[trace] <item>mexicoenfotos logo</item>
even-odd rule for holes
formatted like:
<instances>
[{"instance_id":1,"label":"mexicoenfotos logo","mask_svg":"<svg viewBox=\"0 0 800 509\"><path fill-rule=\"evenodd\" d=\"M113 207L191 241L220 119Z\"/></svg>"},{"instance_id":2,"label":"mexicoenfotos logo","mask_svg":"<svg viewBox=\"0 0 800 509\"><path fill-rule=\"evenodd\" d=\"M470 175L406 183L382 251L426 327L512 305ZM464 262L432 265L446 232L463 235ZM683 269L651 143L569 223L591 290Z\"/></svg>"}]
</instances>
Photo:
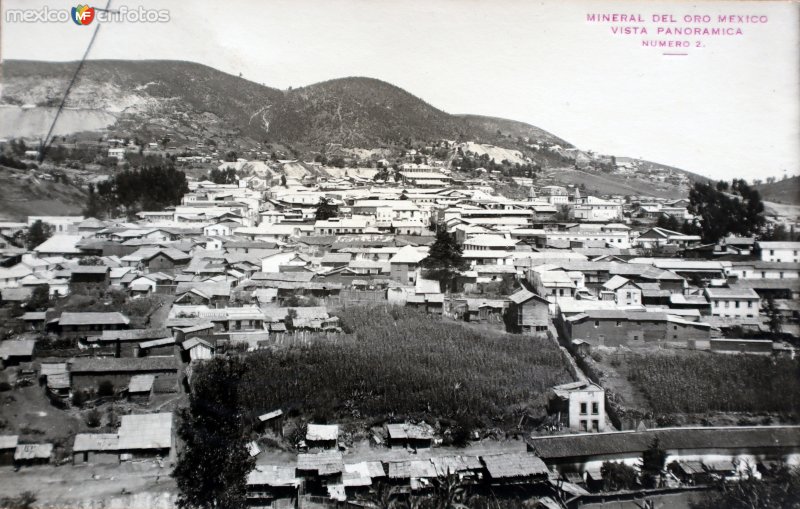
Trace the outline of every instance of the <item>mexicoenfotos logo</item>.
<instances>
[{"instance_id":1,"label":"mexicoenfotos logo","mask_svg":"<svg viewBox=\"0 0 800 509\"><path fill-rule=\"evenodd\" d=\"M78 6L70 9L45 7L37 9L5 9L4 21L8 23L62 23L71 21L80 26L90 25L94 22L101 23L165 23L170 21L170 11L166 9L148 9L141 6L134 7L122 6L112 10L101 9L79 4Z\"/></svg>"},{"instance_id":2,"label":"mexicoenfotos logo","mask_svg":"<svg viewBox=\"0 0 800 509\"><path fill-rule=\"evenodd\" d=\"M95 17L95 9L86 5L78 5L77 7L73 7L71 11L71 17L74 22L78 25L87 25L91 24Z\"/></svg>"}]
</instances>

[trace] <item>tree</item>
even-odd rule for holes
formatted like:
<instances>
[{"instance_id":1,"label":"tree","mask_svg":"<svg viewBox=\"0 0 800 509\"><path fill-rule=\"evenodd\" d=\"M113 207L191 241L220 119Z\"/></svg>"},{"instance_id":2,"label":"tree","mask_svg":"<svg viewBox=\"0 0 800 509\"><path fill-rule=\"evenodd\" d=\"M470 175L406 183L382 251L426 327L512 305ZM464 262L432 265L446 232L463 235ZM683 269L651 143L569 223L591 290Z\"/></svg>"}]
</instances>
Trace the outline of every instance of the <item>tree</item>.
<instances>
[{"instance_id":1,"label":"tree","mask_svg":"<svg viewBox=\"0 0 800 509\"><path fill-rule=\"evenodd\" d=\"M659 216L659 217L655 226L676 232L679 231L682 225L681 225L675 216L667 214L663 214Z\"/></svg>"},{"instance_id":2,"label":"tree","mask_svg":"<svg viewBox=\"0 0 800 509\"><path fill-rule=\"evenodd\" d=\"M634 487L636 483L636 473L634 468L623 463L605 461L601 467L601 473L604 483L605 489L611 491L630 489Z\"/></svg>"},{"instance_id":3,"label":"tree","mask_svg":"<svg viewBox=\"0 0 800 509\"><path fill-rule=\"evenodd\" d=\"M281 181L280 179L281 185L281 186L285 187L289 187L287 185L287 180L285 175L281 175Z\"/></svg>"},{"instance_id":4,"label":"tree","mask_svg":"<svg viewBox=\"0 0 800 509\"><path fill-rule=\"evenodd\" d=\"M52 236L52 228L47 224L42 222L41 220L37 220L32 224L27 233L25 243L27 248L31 250L40 245Z\"/></svg>"},{"instance_id":5,"label":"tree","mask_svg":"<svg viewBox=\"0 0 800 509\"><path fill-rule=\"evenodd\" d=\"M747 509L800 508L800 473L796 468L792 469L782 466L775 469L771 474L772 480L758 480L752 475L745 475L743 479L736 482L719 481L715 486L716 489L703 492L702 496L689 504L692 509L715 509L719 508L734 509Z\"/></svg>"},{"instance_id":6,"label":"tree","mask_svg":"<svg viewBox=\"0 0 800 509\"><path fill-rule=\"evenodd\" d=\"M661 474L664 469L667 455L665 450L660 447L659 437L655 437L651 443L648 449L643 452L642 465L641 470L645 487L652 488L658 487Z\"/></svg>"},{"instance_id":7,"label":"tree","mask_svg":"<svg viewBox=\"0 0 800 509\"><path fill-rule=\"evenodd\" d=\"M97 194L94 184L88 184L88 192L86 204L82 212L84 216L88 217L99 218L104 217L105 213L102 206L100 199Z\"/></svg>"},{"instance_id":8,"label":"tree","mask_svg":"<svg viewBox=\"0 0 800 509\"><path fill-rule=\"evenodd\" d=\"M79 260L78 265L81 266L102 266L104 265L103 261L100 257L96 256L91 256L87 257L84 257Z\"/></svg>"},{"instance_id":9,"label":"tree","mask_svg":"<svg viewBox=\"0 0 800 509\"><path fill-rule=\"evenodd\" d=\"M773 298L768 298L765 308L765 313L768 318L768 324L770 332L773 336L779 336L782 332L783 316L776 306Z\"/></svg>"},{"instance_id":10,"label":"tree","mask_svg":"<svg viewBox=\"0 0 800 509\"><path fill-rule=\"evenodd\" d=\"M49 285L45 284L46 285L37 285L34 289L26 305L26 309L29 311L36 311L46 309L49 303L50 298L49 295Z\"/></svg>"},{"instance_id":11,"label":"tree","mask_svg":"<svg viewBox=\"0 0 800 509\"><path fill-rule=\"evenodd\" d=\"M445 289L451 285L452 281L459 272L466 269L466 264L462 256L462 249L451 235L443 227L437 231L435 243L430 248L428 256L421 261L421 265L426 271L426 276L438 280Z\"/></svg>"},{"instance_id":12,"label":"tree","mask_svg":"<svg viewBox=\"0 0 800 509\"><path fill-rule=\"evenodd\" d=\"M208 176L209 180L217 184L236 184L238 181L236 171L233 167L229 167L224 170L216 169L212 169Z\"/></svg>"},{"instance_id":13,"label":"tree","mask_svg":"<svg viewBox=\"0 0 800 509\"><path fill-rule=\"evenodd\" d=\"M178 436L185 444L172 475L176 480L180 491L178 505L183 508L236 509L246 506L246 479L255 464L246 447L248 436L244 419L244 413L239 393L239 387L246 369L242 361L237 357L222 358L218 357L200 366L192 384L188 407L179 412Z\"/></svg>"},{"instance_id":14,"label":"tree","mask_svg":"<svg viewBox=\"0 0 800 509\"><path fill-rule=\"evenodd\" d=\"M753 189L743 180L734 180L730 186L725 182L720 181L715 185L697 182L690 191L689 197L690 201L689 212L701 218L699 226L703 242L714 243L725 236L732 233L738 235L747 236L759 233L765 224L764 205L757 190Z\"/></svg>"},{"instance_id":15,"label":"tree","mask_svg":"<svg viewBox=\"0 0 800 509\"><path fill-rule=\"evenodd\" d=\"M570 220L570 209L568 205L560 205L553 219L557 222L566 222Z\"/></svg>"},{"instance_id":16,"label":"tree","mask_svg":"<svg viewBox=\"0 0 800 509\"><path fill-rule=\"evenodd\" d=\"M324 197L320 197L315 216L316 220L327 220L338 215L338 206L334 205L331 199Z\"/></svg>"},{"instance_id":17,"label":"tree","mask_svg":"<svg viewBox=\"0 0 800 509\"><path fill-rule=\"evenodd\" d=\"M285 327L286 325L287 330L294 330L294 321L298 315L296 309L291 308L287 310L287 313L284 320Z\"/></svg>"}]
</instances>

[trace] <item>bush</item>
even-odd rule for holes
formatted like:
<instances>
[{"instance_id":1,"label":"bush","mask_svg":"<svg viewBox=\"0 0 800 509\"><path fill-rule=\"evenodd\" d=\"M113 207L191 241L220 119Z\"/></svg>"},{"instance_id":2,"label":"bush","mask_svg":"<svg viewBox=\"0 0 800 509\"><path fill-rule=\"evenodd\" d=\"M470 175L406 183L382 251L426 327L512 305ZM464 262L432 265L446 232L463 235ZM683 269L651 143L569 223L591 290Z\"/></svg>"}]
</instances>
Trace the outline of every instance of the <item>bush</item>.
<instances>
[{"instance_id":1,"label":"bush","mask_svg":"<svg viewBox=\"0 0 800 509\"><path fill-rule=\"evenodd\" d=\"M113 383L109 380L102 380L98 385L98 396L103 397L109 397L115 395L114 387Z\"/></svg>"},{"instance_id":2,"label":"bush","mask_svg":"<svg viewBox=\"0 0 800 509\"><path fill-rule=\"evenodd\" d=\"M100 426L101 422L101 416L100 412L96 409L92 409L86 414L85 420L87 425L92 428L96 428Z\"/></svg>"},{"instance_id":3,"label":"bush","mask_svg":"<svg viewBox=\"0 0 800 509\"><path fill-rule=\"evenodd\" d=\"M87 400L87 394L83 391L75 391L72 395L72 404L76 407L82 407Z\"/></svg>"},{"instance_id":4,"label":"bush","mask_svg":"<svg viewBox=\"0 0 800 509\"><path fill-rule=\"evenodd\" d=\"M0 507L7 509L32 509L38 497L32 491L25 491L14 497L6 497L0 498Z\"/></svg>"}]
</instances>

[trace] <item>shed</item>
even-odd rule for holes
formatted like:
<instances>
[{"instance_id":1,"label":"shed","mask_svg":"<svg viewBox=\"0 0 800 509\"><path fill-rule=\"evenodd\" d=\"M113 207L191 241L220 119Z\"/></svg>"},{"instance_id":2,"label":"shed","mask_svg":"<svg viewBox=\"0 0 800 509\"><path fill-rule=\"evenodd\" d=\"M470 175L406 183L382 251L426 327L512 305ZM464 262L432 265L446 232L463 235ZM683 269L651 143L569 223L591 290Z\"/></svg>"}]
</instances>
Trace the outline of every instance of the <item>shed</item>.
<instances>
[{"instance_id":1,"label":"shed","mask_svg":"<svg viewBox=\"0 0 800 509\"><path fill-rule=\"evenodd\" d=\"M53 452L53 444L47 443L43 443L41 444L18 444L15 450L14 457L15 464L19 466L27 465L44 464L49 463L51 457Z\"/></svg>"},{"instance_id":2,"label":"shed","mask_svg":"<svg viewBox=\"0 0 800 509\"><path fill-rule=\"evenodd\" d=\"M155 377L155 375L149 374L143 374L139 375L133 375L130 380L128 387L128 399L132 401L147 402L151 395L153 388Z\"/></svg>"},{"instance_id":3,"label":"shed","mask_svg":"<svg viewBox=\"0 0 800 509\"><path fill-rule=\"evenodd\" d=\"M297 457L297 472L304 474L315 474L319 476L329 476L339 474L343 471L344 466L341 452L332 450L328 451L323 451L315 453L300 453Z\"/></svg>"},{"instance_id":4,"label":"shed","mask_svg":"<svg viewBox=\"0 0 800 509\"><path fill-rule=\"evenodd\" d=\"M390 447L408 447L413 449L430 448L433 440L434 434L433 428L424 422L419 424L404 423L396 424L387 424L387 429L389 440Z\"/></svg>"},{"instance_id":5,"label":"shed","mask_svg":"<svg viewBox=\"0 0 800 509\"><path fill-rule=\"evenodd\" d=\"M547 467L543 461L538 457L529 453L516 453L512 454L503 454L482 456L482 460L489 478L494 483L514 483L538 481L547 481L549 472Z\"/></svg>"},{"instance_id":6,"label":"shed","mask_svg":"<svg viewBox=\"0 0 800 509\"><path fill-rule=\"evenodd\" d=\"M0 435L0 466L8 466L12 465L14 461L15 451L18 445L18 435Z\"/></svg>"},{"instance_id":7,"label":"shed","mask_svg":"<svg viewBox=\"0 0 800 509\"><path fill-rule=\"evenodd\" d=\"M307 431L305 440L309 448L316 447L326 449L336 448L338 444L339 426L337 425L308 424Z\"/></svg>"},{"instance_id":8,"label":"shed","mask_svg":"<svg viewBox=\"0 0 800 509\"><path fill-rule=\"evenodd\" d=\"M259 416L258 418L260 426L264 429L268 428L278 435L283 437L283 426L284 414L281 409L277 409Z\"/></svg>"},{"instance_id":9,"label":"shed","mask_svg":"<svg viewBox=\"0 0 800 509\"><path fill-rule=\"evenodd\" d=\"M114 433L81 433L76 435L73 447L73 464L93 463L119 463L119 436Z\"/></svg>"}]
</instances>

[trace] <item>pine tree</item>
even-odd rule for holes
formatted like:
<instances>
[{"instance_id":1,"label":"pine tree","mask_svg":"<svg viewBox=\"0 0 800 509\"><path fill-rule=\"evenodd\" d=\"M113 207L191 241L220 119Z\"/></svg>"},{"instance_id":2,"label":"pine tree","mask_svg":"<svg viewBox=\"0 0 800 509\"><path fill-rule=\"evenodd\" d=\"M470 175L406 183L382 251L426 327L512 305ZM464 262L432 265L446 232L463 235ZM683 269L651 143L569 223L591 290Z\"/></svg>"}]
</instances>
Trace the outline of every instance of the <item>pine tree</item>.
<instances>
[{"instance_id":1,"label":"pine tree","mask_svg":"<svg viewBox=\"0 0 800 509\"><path fill-rule=\"evenodd\" d=\"M428 256L421 261L421 266L426 269L425 273L426 277L438 280L445 289L449 288L455 278L459 272L466 269L466 264L462 256L462 249L452 236L443 227L437 231L435 243L430 248Z\"/></svg>"},{"instance_id":2,"label":"pine tree","mask_svg":"<svg viewBox=\"0 0 800 509\"><path fill-rule=\"evenodd\" d=\"M30 227L26 236L25 243L27 248L31 250L43 243L52 236L52 229L48 224L44 223L40 220L36 220Z\"/></svg>"}]
</instances>

